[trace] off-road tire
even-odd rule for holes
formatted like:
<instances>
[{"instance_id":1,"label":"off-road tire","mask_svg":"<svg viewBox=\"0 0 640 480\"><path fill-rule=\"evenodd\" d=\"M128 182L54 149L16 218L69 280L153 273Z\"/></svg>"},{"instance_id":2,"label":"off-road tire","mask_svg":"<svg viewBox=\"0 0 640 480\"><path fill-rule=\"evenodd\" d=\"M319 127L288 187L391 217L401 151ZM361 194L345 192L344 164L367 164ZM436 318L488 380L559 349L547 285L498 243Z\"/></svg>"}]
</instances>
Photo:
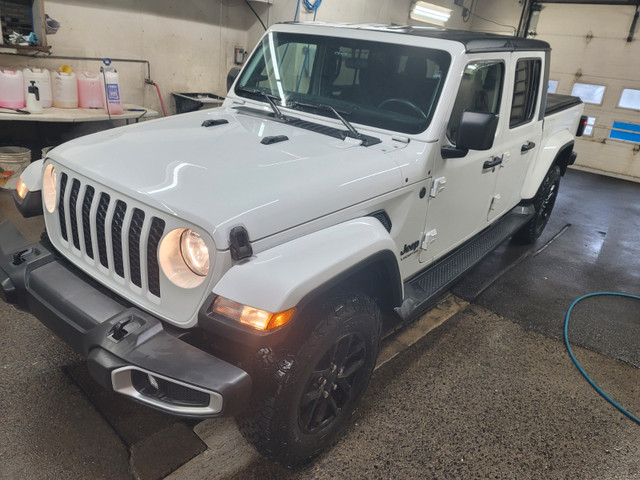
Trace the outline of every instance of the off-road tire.
<instances>
[{"instance_id":1,"label":"off-road tire","mask_svg":"<svg viewBox=\"0 0 640 480\"><path fill-rule=\"evenodd\" d=\"M381 317L377 304L369 297L359 294L340 294L328 299L315 317L316 323L301 345L282 356L272 370L267 393L255 397L249 409L236 419L239 430L258 452L279 464L292 468L306 463L332 443L351 418L368 384L375 365L380 343Z\"/></svg>"},{"instance_id":2,"label":"off-road tire","mask_svg":"<svg viewBox=\"0 0 640 480\"><path fill-rule=\"evenodd\" d=\"M553 165L548 172L538 190L533 200L533 205L535 209L535 216L530 220L519 230L514 234L512 238L515 243L522 244L530 244L536 241L540 236L548 221L556 201L559 188L561 173L558 165Z\"/></svg>"}]
</instances>

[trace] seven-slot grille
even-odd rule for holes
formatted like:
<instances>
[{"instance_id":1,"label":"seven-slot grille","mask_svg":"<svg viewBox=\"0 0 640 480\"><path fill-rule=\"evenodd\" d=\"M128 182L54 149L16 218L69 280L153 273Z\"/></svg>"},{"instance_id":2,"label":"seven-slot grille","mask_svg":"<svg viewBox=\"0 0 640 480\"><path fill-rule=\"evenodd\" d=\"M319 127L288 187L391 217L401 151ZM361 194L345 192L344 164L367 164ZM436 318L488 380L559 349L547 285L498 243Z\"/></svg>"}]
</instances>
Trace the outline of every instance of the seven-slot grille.
<instances>
[{"instance_id":1,"label":"seven-slot grille","mask_svg":"<svg viewBox=\"0 0 640 480\"><path fill-rule=\"evenodd\" d=\"M71 246L107 269L112 270L115 274L142 289L143 285L153 295L160 298L160 285L158 255L159 244L165 229L165 221L160 218L149 215L139 208L130 206L122 199L113 198L109 193L103 192L91 185L83 185L80 180L61 172L58 207L58 215L61 237Z\"/></svg>"}]
</instances>

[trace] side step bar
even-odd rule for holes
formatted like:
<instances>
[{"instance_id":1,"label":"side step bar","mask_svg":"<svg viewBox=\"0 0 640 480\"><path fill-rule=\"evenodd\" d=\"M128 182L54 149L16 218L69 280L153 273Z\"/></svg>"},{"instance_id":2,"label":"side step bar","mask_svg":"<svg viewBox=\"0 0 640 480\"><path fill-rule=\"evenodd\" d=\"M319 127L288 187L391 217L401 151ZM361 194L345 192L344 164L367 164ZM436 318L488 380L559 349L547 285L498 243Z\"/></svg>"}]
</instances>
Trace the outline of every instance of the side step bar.
<instances>
[{"instance_id":1,"label":"side step bar","mask_svg":"<svg viewBox=\"0 0 640 480\"><path fill-rule=\"evenodd\" d=\"M405 298L403 304L395 310L404 323L422 311L440 296L454 282L463 274L531 219L535 212L534 207L530 205L516 207L495 223L443 258L438 260L417 276L406 282L404 286L405 292Z\"/></svg>"}]
</instances>

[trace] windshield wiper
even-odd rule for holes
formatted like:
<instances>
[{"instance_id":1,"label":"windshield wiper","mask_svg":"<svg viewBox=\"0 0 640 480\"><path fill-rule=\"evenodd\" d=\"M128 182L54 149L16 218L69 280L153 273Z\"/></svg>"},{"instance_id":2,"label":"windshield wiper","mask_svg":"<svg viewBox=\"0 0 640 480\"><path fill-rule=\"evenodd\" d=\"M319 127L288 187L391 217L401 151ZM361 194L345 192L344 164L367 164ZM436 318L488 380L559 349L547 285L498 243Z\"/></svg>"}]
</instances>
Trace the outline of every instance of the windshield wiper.
<instances>
[{"instance_id":1,"label":"windshield wiper","mask_svg":"<svg viewBox=\"0 0 640 480\"><path fill-rule=\"evenodd\" d=\"M341 113L332 106L332 105L308 103L296 101L291 101L287 106L294 108L310 108L332 112L336 118L340 120L346 127L351 137L355 138L361 141L363 146L368 146L369 142L367 137L358 132L349 121L344 118ZM351 112L344 112L348 114Z\"/></svg>"},{"instance_id":2,"label":"windshield wiper","mask_svg":"<svg viewBox=\"0 0 640 480\"><path fill-rule=\"evenodd\" d=\"M265 99L272 109L276 117L281 120L286 121L286 117L282 113L274 101L274 99L282 103L282 100L279 96L267 93L264 91L259 89L255 89L238 86L236 89L237 90L253 94L259 95Z\"/></svg>"}]
</instances>

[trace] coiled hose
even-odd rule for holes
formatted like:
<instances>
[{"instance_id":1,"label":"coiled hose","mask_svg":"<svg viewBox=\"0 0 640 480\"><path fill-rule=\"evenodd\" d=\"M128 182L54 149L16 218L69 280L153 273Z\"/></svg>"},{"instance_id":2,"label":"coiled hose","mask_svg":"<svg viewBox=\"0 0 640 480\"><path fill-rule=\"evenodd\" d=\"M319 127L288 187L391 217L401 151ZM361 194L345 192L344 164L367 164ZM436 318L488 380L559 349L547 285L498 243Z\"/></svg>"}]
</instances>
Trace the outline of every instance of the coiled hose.
<instances>
[{"instance_id":1,"label":"coiled hose","mask_svg":"<svg viewBox=\"0 0 640 480\"><path fill-rule=\"evenodd\" d=\"M575 300L569 308L565 317L564 330L564 341L568 352L573 362L579 371L594 389L606 400L627 417L640 425L640 419L625 409L608 396L603 390L599 388L583 369L577 360L571 348L568 337L568 327L571 313L574 307L581 301L587 298L598 296L618 296L640 300L640 296L621 293L601 292L584 295L576 300Z\"/></svg>"}]
</instances>

